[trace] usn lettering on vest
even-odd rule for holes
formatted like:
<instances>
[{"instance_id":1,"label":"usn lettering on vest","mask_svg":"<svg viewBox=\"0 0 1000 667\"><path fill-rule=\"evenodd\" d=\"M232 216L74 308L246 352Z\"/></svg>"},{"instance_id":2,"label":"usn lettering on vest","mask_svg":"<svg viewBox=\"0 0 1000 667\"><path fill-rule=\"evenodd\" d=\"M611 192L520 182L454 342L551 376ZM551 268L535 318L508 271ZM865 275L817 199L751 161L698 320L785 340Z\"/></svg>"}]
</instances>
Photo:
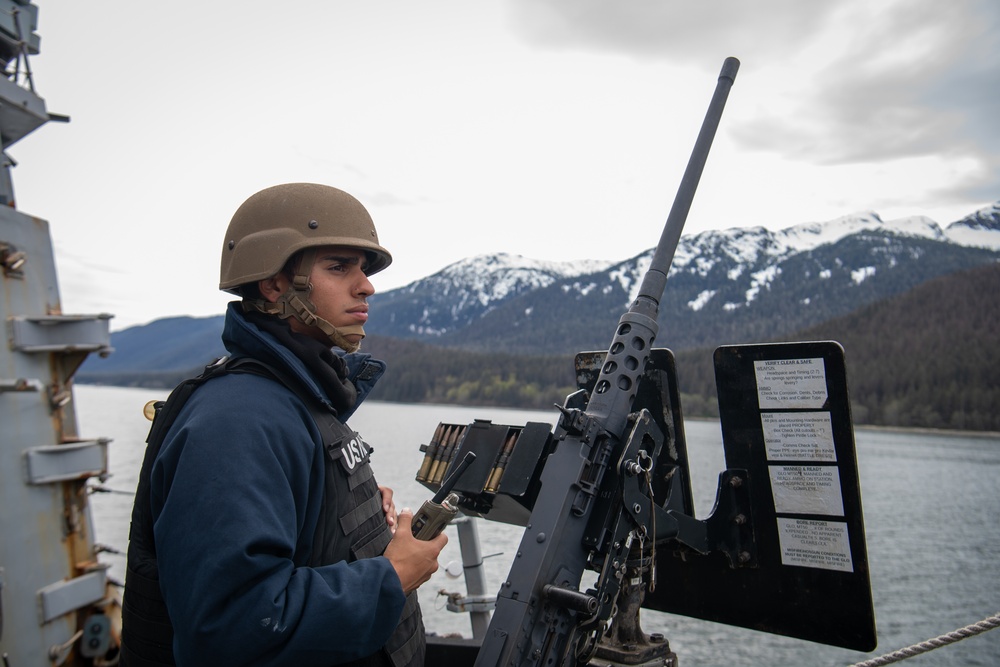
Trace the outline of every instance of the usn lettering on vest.
<instances>
[{"instance_id":1,"label":"usn lettering on vest","mask_svg":"<svg viewBox=\"0 0 1000 667\"><path fill-rule=\"evenodd\" d=\"M340 448L341 453L340 460L349 476L362 466L369 460L372 449L361 437L358 433L354 432L349 438L342 441Z\"/></svg>"}]
</instances>

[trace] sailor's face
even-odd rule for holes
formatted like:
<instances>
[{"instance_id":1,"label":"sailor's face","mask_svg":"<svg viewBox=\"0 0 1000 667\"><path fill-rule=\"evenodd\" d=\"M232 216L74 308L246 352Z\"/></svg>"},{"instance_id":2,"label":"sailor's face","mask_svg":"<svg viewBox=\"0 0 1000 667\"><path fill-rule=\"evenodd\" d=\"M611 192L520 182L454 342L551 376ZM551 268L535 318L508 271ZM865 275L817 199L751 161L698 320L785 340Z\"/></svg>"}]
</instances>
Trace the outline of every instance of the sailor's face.
<instances>
[{"instance_id":1,"label":"sailor's face","mask_svg":"<svg viewBox=\"0 0 1000 667\"><path fill-rule=\"evenodd\" d=\"M368 261L366 253L358 249L344 246L323 246L317 248L315 261L309 275L310 289L309 298L314 307L313 314L337 328L349 343L357 345L363 337L362 327L368 320L368 309L367 298L376 292L367 275ZM259 283L262 294L273 303L292 286L290 277L283 272ZM288 320L290 326L295 331L329 344L329 338L318 327L307 325L294 317Z\"/></svg>"},{"instance_id":2,"label":"sailor's face","mask_svg":"<svg viewBox=\"0 0 1000 667\"><path fill-rule=\"evenodd\" d=\"M316 315L339 329L354 326L363 326L368 320L368 308L367 299L375 290L367 275L368 265L367 255L362 251L354 248L338 246L325 246L318 249L317 256L310 275L311 288L310 299L315 307ZM349 333L344 337L352 343L359 344L363 336Z\"/></svg>"}]
</instances>

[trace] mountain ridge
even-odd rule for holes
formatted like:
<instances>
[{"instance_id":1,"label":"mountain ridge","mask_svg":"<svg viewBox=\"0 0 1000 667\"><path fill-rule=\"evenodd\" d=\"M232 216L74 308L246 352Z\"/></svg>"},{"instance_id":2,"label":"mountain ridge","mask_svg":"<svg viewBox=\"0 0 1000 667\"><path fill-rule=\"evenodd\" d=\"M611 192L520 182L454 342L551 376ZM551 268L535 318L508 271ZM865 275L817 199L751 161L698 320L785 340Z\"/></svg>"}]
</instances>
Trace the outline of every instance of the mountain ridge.
<instances>
[{"instance_id":1,"label":"mountain ridge","mask_svg":"<svg viewBox=\"0 0 1000 667\"><path fill-rule=\"evenodd\" d=\"M661 304L661 344L679 350L716 344L771 339L844 315L866 305L904 292L932 278L1000 260L1000 202L983 208L943 228L927 217L917 216L885 222L874 211L853 214L822 223L805 223L772 233L760 226L710 231L681 238ZM603 349L617 321L633 298L653 252L648 250L624 261L556 262L499 254L468 258L406 286L375 295L371 298L372 318L366 328L372 336L414 340L448 348L529 355L563 354L580 349ZM112 334L112 344L118 351L108 359L88 359L80 377L109 372L148 373L187 370L225 353L220 342L222 315L205 318L167 318Z\"/></svg>"},{"instance_id":2,"label":"mountain ridge","mask_svg":"<svg viewBox=\"0 0 1000 667\"><path fill-rule=\"evenodd\" d=\"M772 302L787 300L803 312L775 323L774 335L844 314L857 307L900 292L939 275L1000 258L1000 204L993 204L943 228L929 218L918 216L885 222L873 212L844 216L825 223L808 223L773 232L762 227L734 228L681 237L660 309L661 326L684 320L684 332L670 340L671 346L689 347L714 338L714 332L733 332L747 326L760 329L749 321L767 319L769 305L762 308L759 302L770 294ZM532 290L510 290L501 298L481 298L475 312L456 308L453 292L433 280L376 295L371 299L373 316L369 329L382 335L419 340L457 348L532 353L555 353L563 345L591 347L605 343L602 335L588 336L583 332L612 326L634 298L654 252L650 249L602 270L541 282ZM452 266L430 278L440 281L446 272L452 284L473 284L479 274L492 272L495 265L482 256L464 261L464 274ZM820 298L836 284L838 298Z\"/></svg>"}]
</instances>

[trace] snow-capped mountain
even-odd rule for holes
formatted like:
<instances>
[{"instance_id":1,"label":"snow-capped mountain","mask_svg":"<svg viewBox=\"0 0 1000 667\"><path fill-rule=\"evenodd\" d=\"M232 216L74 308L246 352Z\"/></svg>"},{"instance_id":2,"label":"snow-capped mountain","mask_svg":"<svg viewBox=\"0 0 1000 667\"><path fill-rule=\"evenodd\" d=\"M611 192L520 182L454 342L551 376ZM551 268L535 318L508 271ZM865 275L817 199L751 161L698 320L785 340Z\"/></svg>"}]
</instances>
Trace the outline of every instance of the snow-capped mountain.
<instances>
[{"instance_id":1,"label":"snow-capped mountain","mask_svg":"<svg viewBox=\"0 0 1000 667\"><path fill-rule=\"evenodd\" d=\"M779 339L886 298L906 292L933 278L1000 261L1000 203L976 212L943 228L924 216L884 222L876 213L868 212L772 232L760 227L726 229L681 237L660 306L658 346L679 350ZM620 262L559 263L501 254L469 258L403 288L378 293L370 300L374 316L366 327L369 334L430 342L444 346L495 352L569 355L577 351L606 349L618 320L631 303L652 257L652 249ZM224 353L218 341L224 317L209 318L168 318L112 334L116 353L107 359L88 358L84 371L140 374L167 371L185 372Z\"/></svg>"},{"instance_id":2,"label":"snow-capped mountain","mask_svg":"<svg viewBox=\"0 0 1000 667\"><path fill-rule=\"evenodd\" d=\"M1000 251L1000 201L990 206L982 209L948 226L946 233L951 240L962 245L971 246L987 247Z\"/></svg>"},{"instance_id":3,"label":"snow-capped mountain","mask_svg":"<svg viewBox=\"0 0 1000 667\"><path fill-rule=\"evenodd\" d=\"M662 344L676 349L721 343L769 339L850 311L866 304L905 291L933 277L1000 260L1000 202L944 227L924 215L885 221L875 212L863 212L820 223L805 223L777 231L756 227L709 231L680 238L660 310ZM626 261L561 264L502 254L470 258L405 287L377 295L371 302L378 315L369 327L372 333L470 348L545 353L604 347L617 320L634 298L654 252L650 249Z\"/></svg>"},{"instance_id":4,"label":"snow-capped mountain","mask_svg":"<svg viewBox=\"0 0 1000 667\"><path fill-rule=\"evenodd\" d=\"M472 257L456 262L437 273L390 292L376 301L380 310L387 301L392 303L391 311L387 309L389 324L403 324L409 336L439 335L481 317L501 303L575 276L600 272L613 263L609 261L559 262L531 259L518 255L499 253Z\"/></svg>"}]
</instances>

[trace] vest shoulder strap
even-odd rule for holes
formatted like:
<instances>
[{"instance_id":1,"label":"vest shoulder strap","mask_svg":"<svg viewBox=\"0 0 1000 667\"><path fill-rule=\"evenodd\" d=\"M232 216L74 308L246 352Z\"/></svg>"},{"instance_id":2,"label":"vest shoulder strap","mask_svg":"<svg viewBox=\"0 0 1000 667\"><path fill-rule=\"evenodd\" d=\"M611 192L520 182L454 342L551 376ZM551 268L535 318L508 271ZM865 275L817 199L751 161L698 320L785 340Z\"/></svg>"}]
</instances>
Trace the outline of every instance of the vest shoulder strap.
<instances>
[{"instance_id":1,"label":"vest shoulder strap","mask_svg":"<svg viewBox=\"0 0 1000 667\"><path fill-rule=\"evenodd\" d=\"M308 409L317 425L323 433L324 442L330 442L330 418L335 416L331 408L320 403L299 379L272 365L251 357L222 357L205 367L204 371L196 377L188 378L175 387L166 401L159 401L154 404L155 415L146 443L157 451L161 441L181 410L195 390L209 380L228 373L250 373L275 380L296 394Z\"/></svg>"}]
</instances>

